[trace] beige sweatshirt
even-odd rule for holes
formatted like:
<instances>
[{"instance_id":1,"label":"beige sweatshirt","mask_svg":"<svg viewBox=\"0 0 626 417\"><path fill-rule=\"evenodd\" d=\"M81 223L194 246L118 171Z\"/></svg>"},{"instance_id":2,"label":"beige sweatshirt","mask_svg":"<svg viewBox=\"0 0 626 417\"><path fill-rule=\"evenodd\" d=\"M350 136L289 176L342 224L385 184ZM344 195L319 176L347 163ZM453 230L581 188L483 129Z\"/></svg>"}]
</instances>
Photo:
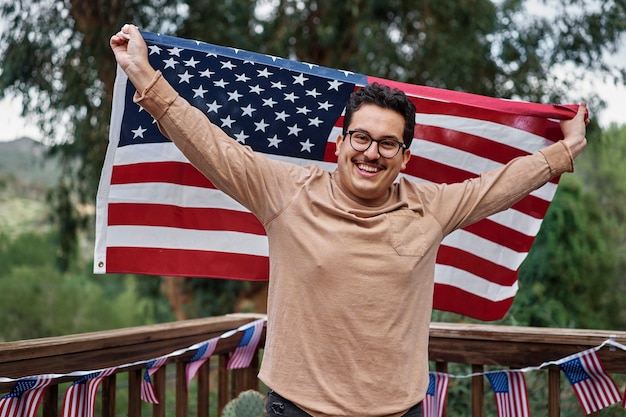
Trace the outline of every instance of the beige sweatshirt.
<instances>
[{"instance_id":1,"label":"beige sweatshirt","mask_svg":"<svg viewBox=\"0 0 626 417\"><path fill-rule=\"evenodd\" d=\"M507 165L463 183L448 185L413 183L402 178L390 188L387 201L374 207L346 193L339 184L337 172L327 172L316 166L303 167L270 160L237 143L208 121L204 114L187 103L158 75L136 100L157 119L162 132L174 141L191 162L219 188L247 207L264 225L269 239L270 267L267 339L259 378L269 387L314 416L398 416L423 399L428 385L428 342L433 293L435 259L440 242L449 233L508 207L556 175L573 170L573 161L565 144L557 143L534 155L516 159Z\"/></svg>"}]
</instances>

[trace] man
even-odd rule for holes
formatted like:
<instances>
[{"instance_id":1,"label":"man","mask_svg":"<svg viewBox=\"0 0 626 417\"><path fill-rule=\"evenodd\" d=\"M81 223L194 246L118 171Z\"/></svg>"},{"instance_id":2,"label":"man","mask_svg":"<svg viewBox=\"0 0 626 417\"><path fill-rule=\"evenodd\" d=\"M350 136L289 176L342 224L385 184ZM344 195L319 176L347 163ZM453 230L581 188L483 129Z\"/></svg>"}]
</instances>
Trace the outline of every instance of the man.
<instances>
[{"instance_id":1,"label":"man","mask_svg":"<svg viewBox=\"0 0 626 417\"><path fill-rule=\"evenodd\" d=\"M136 27L128 25L110 39L118 63L138 90L134 99L158 121L160 129L213 184L248 208L264 225L269 240L270 268L267 339L259 378L271 389L267 404L268 416L421 416L421 403L428 385L428 357L427 348L433 291L436 253L443 238L451 232L507 208L555 176L573 169L573 160L585 147L586 104L582 103L574 119L561 123L564 139L535 154L512 161L505 166L459 184L416 184L405 179L395 180L409 161L415 109L404 93L378 85L365 87L352 95L347 105L343 134L336 140L337 170L329 173L316 166L302 167L270 160L235 142L178 94L149 64L146 45Z\"/></svg>"}]
</instances>

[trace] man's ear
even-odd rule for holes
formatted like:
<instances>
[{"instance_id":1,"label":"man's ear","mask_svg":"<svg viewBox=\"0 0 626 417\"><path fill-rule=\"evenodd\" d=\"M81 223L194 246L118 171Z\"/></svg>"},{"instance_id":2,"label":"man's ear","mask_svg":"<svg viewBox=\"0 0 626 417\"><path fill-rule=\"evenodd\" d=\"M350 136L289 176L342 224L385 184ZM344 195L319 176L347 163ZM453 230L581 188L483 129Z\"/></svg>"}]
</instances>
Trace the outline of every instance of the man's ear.
<instances>
[{"instance_id":1,"label":"man's ear","mask_svg":"<svg viewBox=\"0 0 626 417\"><path fill-rule=\"evenodd\" d=\"M343 142L344 136L342 135L338 135L336 142L335 156L338 156L339 154L340 148Z\"/></svg>"},{"instance_id":2,"label":"man's ear","mask_svg":"<svg viewBox=\"0 0 626 417\"><path fill-rule=\"evenodd\" d=\"M405 170L407 166L411 156L410 149L406 149L403 153L403 163L401 167L401 171Z\"/></svg>"}]
</instances>

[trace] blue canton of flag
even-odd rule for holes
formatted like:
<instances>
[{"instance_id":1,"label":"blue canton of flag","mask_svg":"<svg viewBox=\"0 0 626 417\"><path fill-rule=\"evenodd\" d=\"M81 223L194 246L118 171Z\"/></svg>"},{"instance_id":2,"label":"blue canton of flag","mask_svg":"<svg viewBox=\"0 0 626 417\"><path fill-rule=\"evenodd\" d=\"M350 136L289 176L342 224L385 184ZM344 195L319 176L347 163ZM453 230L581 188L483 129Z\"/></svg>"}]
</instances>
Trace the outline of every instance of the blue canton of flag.
<instances>
[{"instance_id":1,"label":"blue canton of flag","mask_svg":"<svg viewBox=\"0 0 626 417\"><path fill-rule=\"evenodd\" d=\"M366 83L364 76L244 51L149 33L142 33L149 48L150 63L174 86L179 94L205 113L210 120L243 145L248 145L259 152L319 161L323 160L329 133L343 112L343 105L355 86L355 82ZM144 112L136 118L127 112L122 122L120 146L141 143L150 143L168 141L160 133L149 114ZM130 82L127 87L126 104L129 108L138 107L131 101L134 90ZM344 78L345 82L326 77Z\"/></svg>"}]
</instances>

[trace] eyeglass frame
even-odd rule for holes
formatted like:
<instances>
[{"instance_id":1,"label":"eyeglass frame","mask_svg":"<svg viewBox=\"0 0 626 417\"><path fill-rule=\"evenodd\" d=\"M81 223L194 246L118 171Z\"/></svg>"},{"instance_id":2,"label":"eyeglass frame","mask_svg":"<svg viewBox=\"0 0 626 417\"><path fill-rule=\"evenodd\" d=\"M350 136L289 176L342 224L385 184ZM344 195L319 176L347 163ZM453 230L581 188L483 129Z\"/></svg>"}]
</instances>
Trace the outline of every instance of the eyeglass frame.
<instances>
[{"instance_id":1,"label":"eyeglass frame","mask_svg":"<svg viewBox=\"0 0 626 417\"><path fill-rule=\"evenodd\" d=\"M355 151L360 152L366 152L371 146L373 142L376 142L378 146L378 152L383 158L387 159L391 159L397 156L400 151L404 152L407 148L406 144L397 140L388 138L382 139L374 139L368 132L361 130L355 129L357 130L350 130L346 132L349 136L349 142L351 146ZM396 152L393 156L387 156L383 155L380 151L380 143L383 141L390 141L395 143L399 145L399 146ZM368 137L371 140L365 149L357 149L352 142L352 136L354 133L358 133Z\"/></svg>"}]
</instances>

